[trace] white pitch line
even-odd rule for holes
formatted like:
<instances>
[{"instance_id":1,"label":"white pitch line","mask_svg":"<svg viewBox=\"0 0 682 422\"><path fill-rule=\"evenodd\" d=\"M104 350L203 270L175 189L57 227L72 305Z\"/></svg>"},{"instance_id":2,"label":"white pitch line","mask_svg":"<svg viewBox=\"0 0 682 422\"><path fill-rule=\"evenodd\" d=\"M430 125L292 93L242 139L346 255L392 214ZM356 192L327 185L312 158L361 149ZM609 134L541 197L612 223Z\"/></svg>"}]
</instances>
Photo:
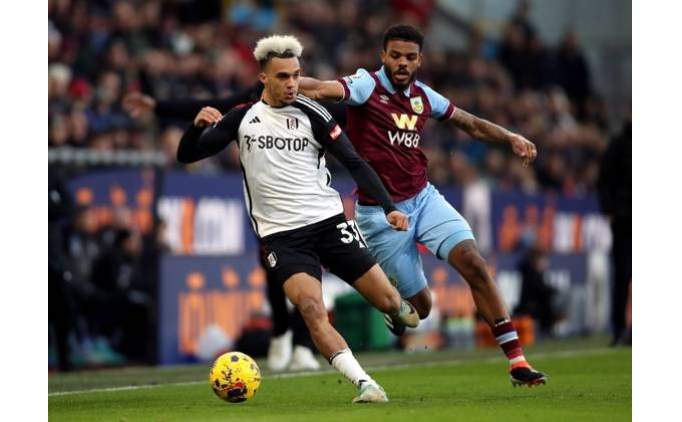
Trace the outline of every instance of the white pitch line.
<instances>
[{"instance_id":1,"label":"white pitch line","mask_svg":"<svg viewBox=\"0 0 682 422\"><path fill-rule=\"evenodd\" d=\"M368 367L367 371L380 371L390 369L402 369L414 367L429 367L441 365L448 365L453 366L472 362L479 363L494 363L505 360L500 356L482 359L460 359L444 360L440 361L436 360L432 361L397 364L391 364ZM132 390L147 389L165 386L183 386L207 383L204 381L190 381L186 382L152 384L148 384L136 386L128 386L90 389L48 393L48 397L52 397L93 393L127 391ZM537 353L532 355L532 359L563 358L584 355L593 355L606 354L614 351L612 349L593 349L589 350L572 350L544 353ZM330 370L296 372L279 374L271 374L266 377L270 379L280 379L305 377L338 373L336 370Z\"/></svg>"}]
</instances>

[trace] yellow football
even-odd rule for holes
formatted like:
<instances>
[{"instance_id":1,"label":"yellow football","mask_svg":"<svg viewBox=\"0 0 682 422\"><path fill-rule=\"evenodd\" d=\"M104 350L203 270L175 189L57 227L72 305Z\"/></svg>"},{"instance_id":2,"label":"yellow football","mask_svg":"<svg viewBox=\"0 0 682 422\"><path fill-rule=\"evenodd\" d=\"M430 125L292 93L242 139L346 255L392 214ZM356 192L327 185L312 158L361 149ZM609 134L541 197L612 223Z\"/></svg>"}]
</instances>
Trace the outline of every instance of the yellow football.
<instances>
[{"instance_id":1,"label":"yellow football","mask_svg":"<svg viewBox=\"0 0 682 422\"><path fill-rule=\"evenodd\" d=\"M237 403L245 401L252 398L259 388L261 381L261 375L259 367L253 359L244 353L236 352L228 352L217 358L212 367L209 374L209 381L212 389L219 398L231 403Z\"/></svg>"}]
</instances>

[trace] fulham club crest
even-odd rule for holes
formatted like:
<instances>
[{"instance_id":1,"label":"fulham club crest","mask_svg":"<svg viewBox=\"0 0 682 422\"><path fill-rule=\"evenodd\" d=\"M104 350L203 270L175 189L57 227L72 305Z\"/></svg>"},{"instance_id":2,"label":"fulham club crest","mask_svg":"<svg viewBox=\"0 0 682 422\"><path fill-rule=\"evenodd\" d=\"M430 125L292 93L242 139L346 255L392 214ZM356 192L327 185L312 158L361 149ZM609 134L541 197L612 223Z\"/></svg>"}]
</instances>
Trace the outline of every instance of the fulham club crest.
<instances>
[{"instance_id":1,"label":"fulham club crest","mask_svg":"<svg viewBox=\"0 0 682 422\"><path fill-rule=\"evenodd\" d=\"M277 257L274 251L271 251L267 256L268 264L269 264L271 268L274 268L276 266L277 262Z\"/></svg>"},{"instance_id":2,"label":"fulham club crest","mask_svg":"<svg viewBox=\"0 0 682 422\"><path fill-rule=\"evenodd\" d=\"M299 125L298 119L296 118L287 118L286 122L287 124L287 129L293 130L298 129Z\"/></svg>"},{"instance_id":3,"label":"fulham club crest","mask_svg":"<svg viewBox=\"0 0 682 422\"><path fill-rule=\"evenodd\" d=\"M410 98L410 103L412 108L415 113L420 114L424 111L424 107L423 104L422 99L419 95L418 97L414 97Z\"/></svg>"}]
</instances>

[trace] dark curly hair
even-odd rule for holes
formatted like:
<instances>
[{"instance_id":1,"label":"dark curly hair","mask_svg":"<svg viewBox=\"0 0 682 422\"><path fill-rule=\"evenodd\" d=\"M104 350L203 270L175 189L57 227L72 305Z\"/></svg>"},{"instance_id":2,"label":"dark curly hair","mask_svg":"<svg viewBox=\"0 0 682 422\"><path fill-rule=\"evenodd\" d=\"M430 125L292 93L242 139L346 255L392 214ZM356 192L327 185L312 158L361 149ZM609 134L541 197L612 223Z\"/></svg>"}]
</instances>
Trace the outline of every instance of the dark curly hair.
<instances>
[{"instance_id":1,"label":"dark curly hair","mask_svg":"<svg viewBox=\"0 0 682 422\"><path fill-rule=\"evenodd\" d=\"M383 47L385 51L389 41L394 40L399 40L413 42L418 44L420 52L422 49L424 36L418 29L410 25L398 24L388 28L384 34L383 43Z\"/></svg>"}]
</instances>

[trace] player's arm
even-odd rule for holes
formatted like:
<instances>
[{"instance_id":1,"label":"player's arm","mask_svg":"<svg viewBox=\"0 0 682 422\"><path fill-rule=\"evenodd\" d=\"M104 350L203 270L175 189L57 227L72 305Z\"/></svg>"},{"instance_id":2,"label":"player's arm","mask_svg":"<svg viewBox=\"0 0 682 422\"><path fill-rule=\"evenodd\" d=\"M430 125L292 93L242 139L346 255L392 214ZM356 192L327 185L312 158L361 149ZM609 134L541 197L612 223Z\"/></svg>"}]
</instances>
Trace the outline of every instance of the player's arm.
<instances>
[{"instance_id":1,"label":"player's arm","mask_svg":"<svg viewBox=\"0 0 682 422\"><path fill-rule=\"evenodd\" d=\"M344 99L344 89L341 83L335 80L323 81L310 77L301 77L299 81L299 91L304 95L312 99L317 100L340 101Z\"/></svg>"},{"instance_id":2,"label":"player's arm","mask_svg":"<svg viewBox=\"0 0 682 422\"><path fill-rule=\"evenodd\" d=\"M205 100L184 99L178 100L157 100L150 96L139 92L133 92L126 94L123 100L123 107L134 119L144 114L154 113L157 117L164 118L170 118L186 120L192 120L203 107L211 107L220 110L229 110L240 104L255 100L259 98L263 88L261 82L225 98Z\"/></svg>"},{"instance_id":3,"label":"player's arm","mask_svg":"<svg viewBox=\"0 0 682 422\"><path fill-rule=\"evenodd\" d=\"M512 132L498 125L469 113L457 107L451 114L450 119L458 128L463 130L471 136L476 139L505 144L509 144L516 155L524 159L524 164L528 164L536 158L537 150L533 143L521 135Z\"/></svg>"},{"instance_id":4,"label":"player's arm","mask_svg":"<svg viewBox=\"0 0 682 422\"><path fill-rule=\"evenodd\" d=\"M221 114L217 109L210 107L203 107L196 116L192 125L186 130L181 139L177 153L177 160L184 164L192 163L211 156L219 152L231 142L236 132L235 128L231 124L231 119L221 119Z\"/></svg>"},{"instance_id":5,"label":"player's arm","mask_svg":"<svg viewBox=\"0 0 682 422\"><path fill-rule=\"evenodd\" d=\"M318 100L342 101L348 105L353 106L359 106L365 103L375 88L375 82L370 73L363 69L358 69L356 73L336 80L326 81L320 81L314 78L306 77L301 77L299 88L302 94L311 98Z\"/></svg>"},{"instance_id":6,"label":"player's arm","mask_svg":"<svg viewBox=\"0 0 682 422\"><path fill-rule=\"evenodd\" d=\"M404 214L397 210L388 192L379 177L369 164L359 156L348 138L338 125L337 125L332 133L330 140L326 144L327 148L344 166L350 173L359 188L369 196L378 202L384 210L388 222L397 230L407 230L409 224L408 217Z\"/></svg>"}]
</instances>

